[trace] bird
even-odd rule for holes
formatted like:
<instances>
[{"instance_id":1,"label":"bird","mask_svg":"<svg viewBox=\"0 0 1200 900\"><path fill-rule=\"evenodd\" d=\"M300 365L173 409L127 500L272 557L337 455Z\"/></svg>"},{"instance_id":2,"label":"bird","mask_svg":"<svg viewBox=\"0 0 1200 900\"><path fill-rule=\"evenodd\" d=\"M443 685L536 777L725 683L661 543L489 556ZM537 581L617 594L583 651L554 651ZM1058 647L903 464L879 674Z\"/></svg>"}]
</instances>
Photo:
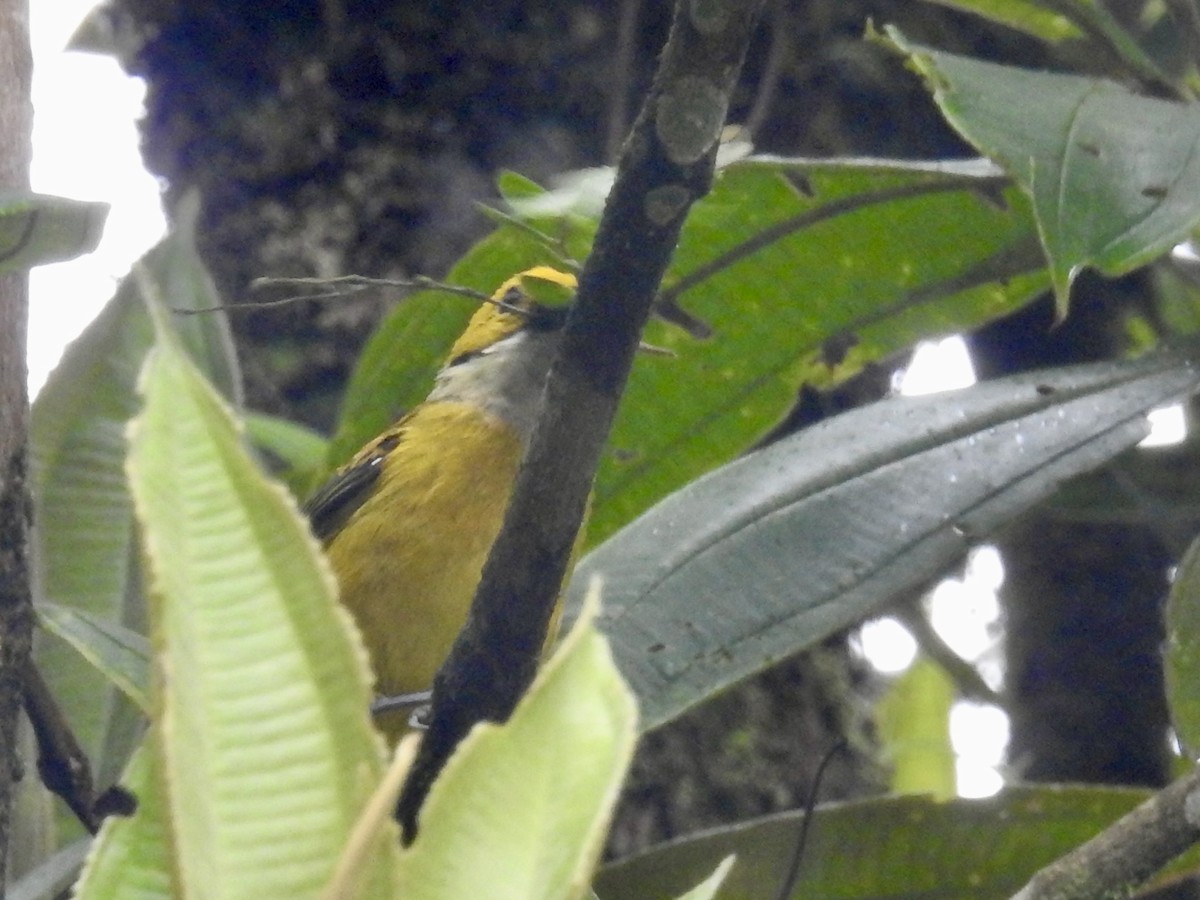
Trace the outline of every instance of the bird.
<instances>
[{"instance_id":1,"label":"bird","mask_svg":"<svg viewBox=\"0 0 1200 900\"><path fill-rule=\"evenodd\" d=\"M568 307L543 304L530 293L546 283L574 292L576 277L547 266L536 266L507 279L471 318L451 349L427 398L384 430L318 488L304 506L314 534L322 544L338 583L340 600L351 613L364 640L375 678L377 698L427 691L466 619L489 552L500 530L519 467L539 412L546 376L558 346ZM376 724L393 745L410 728L407 710L377 713ZM557 610L546 641L548 647L557 632Z\"/></svg>"}]
</instances>

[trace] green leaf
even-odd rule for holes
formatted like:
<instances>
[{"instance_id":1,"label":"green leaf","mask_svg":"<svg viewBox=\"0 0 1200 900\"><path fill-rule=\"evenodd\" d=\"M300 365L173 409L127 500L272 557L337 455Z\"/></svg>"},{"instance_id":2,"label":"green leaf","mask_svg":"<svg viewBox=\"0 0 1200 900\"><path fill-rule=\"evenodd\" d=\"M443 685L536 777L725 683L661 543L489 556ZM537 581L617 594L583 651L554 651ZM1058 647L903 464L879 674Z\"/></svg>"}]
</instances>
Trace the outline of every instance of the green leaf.
<instances>
[{"instance_id":1,"label":"green leaf","mask_svg":"<svg viewBox=\"0 0 1200 900\"><path fill-rule=\"evenodd\" d=\"M315 892L327 879L343 843L382 772L381 744L368 719L369 677L366 655L346 613L336 602L334 579L289 494L263 476L247 452L229 409L180 348L150 276L135 269L155 320L156 342L143 374L144 408L131 431L128 470L146 562L157 679L154 694L156 728L148 749L155 759L169 827L172 879L184 894L202 890L214 896L282 897ZM363 877L368 896L385 896L391 885L391 841L380 845ZM114 835L111 853L122 843Z\"/></svg>"},{"instance_id":2,"label":"green leaf","mask_svg":"<svg viewBox=\"0 0 1200 900\"><path fill-rule=\"evenodd\" d=\"M171 900L183 893L173 861L167 798L160 789L162 782L162 760L152 749L161 740L160 725L151 724L144 743L135 751L120 782L137 802L137 807L129 817L108 816L102 825L89 854L73 896L79 900L105 900L119 897L134 900Z\"/></svg>"},{"instance_id":3,"label":"green leaf","mask_svg":"<svg viewBox=\"0 0 1200 900\"><path fill-rule=\"evenodd\" d=\"M243 385L231 328L222 306L222 300L195 246L196 222L201 208L198 193L190 190L181 200L175 214L175 226L168 236L148 252L140 263L141 275L134 288L144 294L152 289L157 297L162 298L171 314L173 332L178 334L190 356L207 378L236 409L243 404Z\"/></svg>"},{"instance_id":4,"label":"green leaf","mask_svg":"<svg viewBox=\"0 0 1200 900\"><path fill-rule=\"evenodd\" d=\"M1188 757L1194 760L1200 752L1200 541L1193 542L1180 562L1170 589L1166 610L1166 631L1167 639L1165 669L1167 699L1175 732Z\"/></svg>"},{"instance_id":5,"label":"green leaf","mask_svg":"<svg viewBox=\"0 0 1200 900\"><path fill-rule=\"evenodd\" d=\"M149 670L151 652L148 640L141 634L109 620L98 619L84 612L43 601L36 608L39 624L69 644L98 671L117 687L145 713L150 713L149 690L150 679Z\"/></svg>"},{"instance_id":6,"label":"green leaf","mask_svg":"<svg viewBox=\"0 0 1200 900\"><path fill-rule=\"evenodd\" d=\"M636 741L636 707L613 663L606 641L593 627L593 600L505 725L487 723L477 726L458 748L437 780L421 812L419 836L402 855L401 895L407 900L446 900L475 897L503 900L583 897L603 846L609 820Z\"/></svg>"},{"instance_id":7,"label":"green leaf","mask_svg":"<svg viewBox=\"0 0 1200 900\"><path fill-rule=\"evenodd\" d=\"M675 354L641 358L634 367L597 481L590 539L599 541L674 490L743 452L784 416L802 387L826 389L925 339L959 332L1019 308L1047 284L1027 204L992 165L978 160L923 164L886 160L817 161L752 158L724 168L711 194L693 208L663 287L664 313L681 320L692 330L652 321L645 340Z\"/></svg>"},{"instance_id":8,"label":"green leaf","mask_svg":"<svg viewBox=\"0 0 1200 900\"><path fill-rule=\"evenodd\" d=\"M1025 0L925 0L935 4L958 9L975 14L1050 42L1057 43L1066 39L1082 37L1082 33L1067 17L1048 8L1048 4Z\"/></svg>"},{"instance_id":9,"label":"green leaf","mask_svg":"<svg viewBox=\"0 0 1200 900\"><path fill-rule=\"evenodd\" d=\"M1092 266L1111 276L1126 273L1168 251L1200 223L1200 155L1194 152L1200 137L1200 106L1138 96L1112 81L1014 68L946 53L908 42L892 28L889 36L929 81L934 97L949 123L978 149L1004 166L1031 198L1062 316L1066 313L1070 283L1083 267Z\"/></svg>"},{"instance_id":10,"label":"green leaf","mask_svg":"<svg viewBox=\"0 0 1200 900\"><path fill-rule=\"evenodd\" d=\"M606 603L601 621L623 674L639 698L645 729L662 723L715 692L854 623L901 592L934 577L975 542L1051 492L1067 478L1103 464L1146 434L1145 411L1194 391L1199 377L1191 366L1170 355L1136 361L1045 371L980 384L962 391L891 399L837 416L727 465L663 501L581 561L568 591L572 607L593 574L603 577Z\"/></svg>"},{"instance_id":11,"label":"green leaf","mask_svg":"<svg viewBox=\"0 0 1200 900\"><path fill-rule=\"evenodd\" d=\"M248 412L245 417L246 431L255 446L267 456L268 467L277 472L295 494L300 495L308 490L314 477L325 471L325 465L329 450L329 440L306 426L277 417L261 413Z\"/></svg>"},{"instance_id":12,"label":"green leaf","mask_svg":"<svg viewBox=\"0 0 1200 900\"><path fill-rule=\"evenodd\" d=\"M124 473L126 424L140 406L135 386L153 335L140 288L128 277L98 316L68 348L33 405L31 424L31 467L36 526L34 536L39 596L92 618L138 631L144 629L144 608L135 561L132 508ZM97 678L93 667L56 638L39 639L38 661L91 761L99 785L109 784L123 767L142 728L105 680ZM168 297L173 309L211 309L220 303L192 245L185 208L181 227L148 252L140 263L155 291ZM240 398L240 383L227 324L221 312L175 316L189 349L230 398Z\"/></svg>"},{"instance_id":13,"label":"green leaf","mask_svg":"<svg viewBox=\"0 0 1200 900\"><path fill-rule=\"evenodd\" d=\"M170 900L183 894L171 856L170 812L161 788L161 760L150 748L161 739L157 725L152 724L144 744L134 753L120 783L136 800L136 808L131 816L106 818L93 844L73 896L79 900L106 900L119 897L134 900Z\"/></svg>"},{"instance_id":14,"label":"green leaf","mask_svg":"<svg viewBox=\"0 0 1200 900\"><path fill-rule=\"evenodd\" d=\"M662 313L684 328L653 322L646 339L676 355L642 358L635 367L597 483L589 539L598 542L671 491L741 452L779 420L802 385L826 388L923 339L959 332L1019 308L1048 284L1028 202L995 165L980 160L926 163L891 160L810 160L760 157L724 166L712 193L694 206L666 280ZM442 357L472 311L460 302L413 297L397 310L371 341L352 380L330 456L331 465L343 461L402 412L424 398ZM512 174L502 180L510 203L529 227L562 240L561 247L508 223L467 255L450 279L489 291L513 273L540 261L563 265L561 254L582 259L592 236L603 170L547 193Z\"/></svg>"},{"instance_id":15,"label":"green leaf","mask_svg":"<svg viewBox=\"0 0 1200 900\"><path fill-rule=\"evenodd\" d=\"M957 786L955 756L950 740L949 717L955 697L954 684L942 668L929 659L922 657L892 683L877 709L878 724L887 762L891 768L890 789L895 794L927 794L941 800L954 798Z\"/></svg>"},{"instance_id":16,"label":"green leaf","mask_svg":"<svg viewBox=\"0 0 1200 900\"><path fill-rule=\"evenodd\" d=\"M144 614L134 559L132 507L124 477L125 425L137 410L135 382L150 341L150 325L140 298L125 285L66 352L32 406L31 459L35 520L34 541L40 597L100 621L111 621L139 630ZM117 695L113 685L96 676L95 668L66 643L39 635L36 658L83 748L88 752L100 784L111 782L123 766L136 737L130 733L115 735L109 730L116 719Z\"/></svg>"},{"instance_id":17,"label":"green leaf","mask_svg":"<svg viewBox=\"0 0 1200 900\"><path fill-rule=\"evenodd\" d=\"M102 235L105 221L110 207L107 203L78 201L60 197L22 192L0 191L0 272L24 270L43 264L71 259L94 250Z\"/></svg>"},{"instance_id":18,"label":"green leaf","mask_svg":"<svg viewBox=\"0 0 1200 900\"><path fill-rule=\"evenodd\" d=\"M969 898L973 900L998 900L1012 896L1035 871L1092 836L1149 796L1148 791L1120 787L1013 787L990 799L941 802L914 796L867 800L823 807L815 813L794 897L827 900L897 900L904 898ZM735 852L738 860L720 892L721 900L755 900L776 895L796 844L802 817L790 812L672 842L604 868L595 884L603 900L668 900L709 872L714 860Z\"/></svg>"}]
</instances>

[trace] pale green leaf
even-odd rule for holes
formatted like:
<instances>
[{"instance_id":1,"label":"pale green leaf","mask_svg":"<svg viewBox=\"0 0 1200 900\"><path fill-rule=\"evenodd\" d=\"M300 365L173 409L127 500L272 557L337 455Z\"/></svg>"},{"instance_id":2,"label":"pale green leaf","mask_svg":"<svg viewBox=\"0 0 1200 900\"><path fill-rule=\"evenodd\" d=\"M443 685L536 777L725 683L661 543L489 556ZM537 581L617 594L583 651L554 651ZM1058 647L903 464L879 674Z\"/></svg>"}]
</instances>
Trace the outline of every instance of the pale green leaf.
<instances>
[{"instance_id":1,"label":"pale green leaf","mask_svg":"<svg viewBox=\"0 0 1200 900\"><path fill-rule=\"evenodd\" d=\"M477 726L458 748L433 787L421 813L418 838L402 855L402 896L407 900L452 900L483 896L493 900L547 900L582 897L587 889L635 742L636 705L616 670L605 640L596 630L587 611L542 671L507 723L502 726L487 723Z\"/></svg>"},{"instance_id":2,"label":"pale green leaf","mask_svg":"<svg viewBox=\"0 0 1200 900\"><path fill-rule=\"evenodd\" d=\"M29 269L34 266L71 259L94 250L102 234L109 207L107 203L78 201L49 195L7 191L0 193L0 272Z\"/></svg>"},{"instance_id":3,"label":"pale green leaf","mask_svg":"<svg viewBox=\"0 0 1200 900\"><path fill-rule=\"evenodd\" d=\"M921 656L909 669L895 679L877 708L877 720L886 762L891 770L890 787L893 793L926 794L943 800L956 796L956 757L950 741L949 716L955 697L954 684L944 670L933 661Z\"/></svg>"},{"instance_id":4,"label":"pale green leaf","mask_svg":"<svg viewBox=\"0 0 1200 900\"><path fill-rule=\"evenodd\" d=\"M145 742L134 754L120 783L136 800L136 809L130 817L106 817L93 844L73 896L78 900L108 900L115 897L124 900L170 900L183 895L172 856L169 814L161 787L160 758L151 748L161 738L153 724Z\"/></svg>"},{"instance_id":5,"label":"pale green leaf","mask_svg":"<svg viewBox=\"0 0 1200 900\"><path fill-rule=\"evenodd\" d=\"M580 561L569 590L572 607L590 576L604 579L606 603L600 620L624 676L638 696L644 728L654 727L721 689L856 622L902 592L935 577L972 544L1052 492L1064 479L1100 466L1146 434L1145 411L1195 391L1198 376L1190 364L1170 355L1126 363L1113 363L1026 374L937 395L893 398L840 415L733 462L669 497Z\"/></svg>"},{"instance_id":6,"label":"pale green leaf","mask_svg":"<svg viewBox=\"0 0 1200 900\"><path fill-rule=\"evenodd\" d=\"M140 406L135 384L153 336L140 287L127 277L101 313L68 348L33 405L31 417L31 458L38 596L91 617L137 631L144 629L144 608L136 567L131 504L123 470L126 452L125 425ZM72 649L53 637L39 641L38 660L76 735L91 758L99 785L109 784L122 769L142 727L107 682ZM192 245L188 208L183 206L181 227L148 252L140 263L147 279L175 310L210 310L220 303ZM240 398L240 380L223 312L174 317L192 355L232 399Z\"/></svg>"},{"instance_id":7,"label":"pale green leaf","mask_svg":"<svg viewBox=\"0 0 1200 900\"><path fill-rule=\"evenodd\" d=\"M336 603L333 578L288 493L264 477L247 452L229 409L180 348L148 276L138 285L151 299L158 337L142 379L144 407L131 432L128 471L142 536L151 603L151 636L158 664L154 699L159 727L151 743L170 824L171 865L178 883L211 896L282 897L315 892L326 880L360 810L382 774L382 746L368 718L369 676L365 653L345 610ZM369 897L390 886L390 854L380 850L364 877Z\"/></svg>"},{"instance_id":8,"label":"pale green leaf","mask_svg":"<svg viewBox=\"0 0 1200 900\"><path fill-rule=\"evenodd\" d=\"M305 426L281 418L260 413L246 412L245 421L247 435L263 457L264 467L282 480L297 497L304 497L311 491L314 482L328 473L327 461L330 443L328 439Z\"/></svg>"},{"instance_id":9,"label":"pale green leaf","mask_svg":"<svg viewBox=\"0 0 1200 900\"><path fill-rule=\"evenodd\" d=\"M137 409L136 379L150 342L150 327L141 298L125 285L66 352L33 405L31 417L31 460L35 526L33 536L39 597L98 620L115 622L136 630L141 629L144 614L135 567L132 508L123 470L126 448L124 428ZM94 667L60 639L38 634L37 656L41 669L104 785L118 775L136 738L133 734L116 735L111 731L120 703L114 687L96 674Z\"/></svg>"},{"instance_id":10,"label":"pale green leaf","mask_svg":"<svg viewBox=\"0 0 1200 900\"><path fill-rule=\"evenodd\" d=\"M247 413L245 421L247 432L255 444L274 458L285 463L290 470L312 470L322 464L328 451L328 440L316 432L300 424L262 413Z\"/></svg>"},{"instance_id":11,"label":"pale green leaf","mask_svg":"<svg viewBox=\"0 0 1200 900\"><path fill-rule=\"evenodd\" d=\"M110 620L97 618L87 613L44 601L36 607L39 624L68 643L99 672L115 685L144 712L150 712L149 687L150 645L145 636Z\"/></svg>"},{"instance_id":12,"label":"pale green leaf","mask_svg":"<svg viewBox=\"0 0 1200 900\"><path fill-rule=\"evenodd\" d=\"M56 851L39 866L22 877L10 887L6 895L6 900L55 900L63 895L76 880L91 844L91 838L81 838Z\"/></svg>"},{"instance_id":13,"label":"pale green leaf","mask_svg":"<svg viewBox=\"0 0 1200 900\"><path fill-rule=\"evenodd\" d=\"M564 216L571 214L598 220L614 181L615 173L611 166L573 171L557 176L554 180L552 190L545 191L515 173L503 173L498 180L498 186L510 207L522 218L529 219Z\"/></svg>"}]
</instances>

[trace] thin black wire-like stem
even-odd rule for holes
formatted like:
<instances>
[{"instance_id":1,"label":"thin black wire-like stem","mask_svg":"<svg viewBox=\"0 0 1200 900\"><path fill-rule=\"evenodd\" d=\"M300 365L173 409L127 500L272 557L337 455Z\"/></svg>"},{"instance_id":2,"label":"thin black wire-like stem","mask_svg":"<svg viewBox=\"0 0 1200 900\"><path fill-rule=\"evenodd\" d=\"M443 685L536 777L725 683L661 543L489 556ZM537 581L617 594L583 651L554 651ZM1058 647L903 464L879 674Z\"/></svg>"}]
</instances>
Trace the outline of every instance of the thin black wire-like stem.
<instances>
[{"instance_id":1,"label":"thin black wire-like stem","mask_svg":"<svg viewBox=\"0 0 1200 900\"><path fill-rule=\"evenodd\" d=\"M820 763L814 775L804 807L804 815L801 820L800 831L790 860L788 869L780 884L780 888L775 900L789 900L797 883L816 805L819 788L828 767L836 755L847 748L847 742L843 739L834 744L827 752Z\"/></svg>"}]
</instances>

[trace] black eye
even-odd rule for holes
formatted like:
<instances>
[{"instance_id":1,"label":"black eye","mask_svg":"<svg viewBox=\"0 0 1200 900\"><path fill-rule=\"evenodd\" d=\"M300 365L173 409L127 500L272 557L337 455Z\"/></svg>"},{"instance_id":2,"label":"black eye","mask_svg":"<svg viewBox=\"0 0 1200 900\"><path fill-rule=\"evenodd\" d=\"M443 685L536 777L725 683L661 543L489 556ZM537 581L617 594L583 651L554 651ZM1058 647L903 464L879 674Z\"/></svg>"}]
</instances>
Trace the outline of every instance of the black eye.
<instances>
[{"instance_id":1,"label":"black eye","mask_svg":"<svg viewBox=\"0 0 1200 900\"><path fill-rule=\"evenodd\" d=\"M507 290L498 302L499 309L518 314L524 314L526 311L523 304L524 297L519 287L513 286Z\"/></svg>"}]
</instances>

